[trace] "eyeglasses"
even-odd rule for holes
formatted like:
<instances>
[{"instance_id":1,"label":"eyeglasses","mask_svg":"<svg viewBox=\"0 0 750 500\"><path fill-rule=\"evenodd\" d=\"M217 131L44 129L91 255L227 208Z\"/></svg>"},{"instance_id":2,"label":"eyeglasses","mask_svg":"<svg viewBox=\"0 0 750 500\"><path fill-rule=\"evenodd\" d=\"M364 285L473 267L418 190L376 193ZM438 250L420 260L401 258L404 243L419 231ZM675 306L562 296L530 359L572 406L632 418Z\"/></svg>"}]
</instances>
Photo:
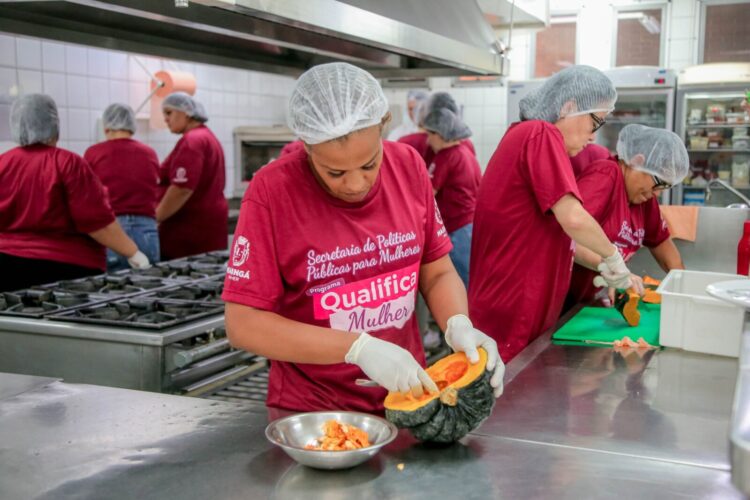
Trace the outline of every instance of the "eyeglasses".
<instances>
[{"instance_id":1,"label":"eyeglasses","mask_svg":"<svg viewBox=\"0 0 750 500\"><path fill-rule=\"evenodd\" d=\"M593 113L589 113L589 114L592 119L594 123L594 126L592 132L593 133L597 131L603 126L606 124L606 120L600 117Z\"/></svg>"},{"instance_id":2,"label":"eyeglasses","mask_svg":"<svg viewBox=\"0 0 750 500\"><path fill-rule=\"evenodd\" d=\"M660 179L656 176L655 175L651 175L652 178L655 184L652 188L652 191L665 190L671 189L673 186L669 183Z\"/></svg>"}]
</instances>

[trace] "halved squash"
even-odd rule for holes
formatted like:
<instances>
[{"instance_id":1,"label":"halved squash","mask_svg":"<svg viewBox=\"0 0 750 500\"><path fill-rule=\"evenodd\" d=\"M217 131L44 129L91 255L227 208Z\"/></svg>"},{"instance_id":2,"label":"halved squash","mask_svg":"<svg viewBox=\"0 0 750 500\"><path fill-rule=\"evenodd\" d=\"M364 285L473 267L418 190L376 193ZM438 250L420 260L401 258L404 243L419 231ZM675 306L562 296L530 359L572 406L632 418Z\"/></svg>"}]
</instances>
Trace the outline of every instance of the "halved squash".
<instances>
[{"instance_id":1,"label":"halved squash","mask_svg":"<svg viewBox=\"0 0 750 500\"><path fill-rule=\"evenodd\" d=\"M626 291L617 298L615 303L615 307L622 315L629 326L633 327L638 326L640 319L640 313L638 310L638 304L640 300L640 296L636 292Z\"/></svg>"},{"instance_id":2,"label":"halved squash","mask_svg":"<svg viewBox=\"0 0 750 500\"><path fill-rule=\"evenodd\" d=\"M661 294L657 293L656 290L662 281L657 280L648 276L644 276L643 280L645 288L645 293L642 299L643 303L660 304L661 302Z\"/></svg>"},{"instance_id":3,"label":"halved squash","mask_svg":"<svg viewBox=\"0 0 750 500\"><path fill-rule=\"evenodd\" d=\"M455 353L440 360L426 370L438 387L440 392L427 394L417 399L413 395L394 392L389 393L384 402L386 418L400 428L407 428L416 439L423 441L445 443L455 442L480 425L491 413L495 400L490 381L491 373L486 370L487 356L486 350L479 348L480 360L473 366L463 352Z\"/></svg>"},{"instance_id":4,"label":"halved squash","mask_svg":"<svg viewBox=\"0 0 750 500\"><path fill-rule=\"evenodd\" d=\"M642 278L644 279L643 280L644 286L656 288L657 287L661 284L661 281L653 278L647 275Z\"/></svg>"},{"instance_id":5,"label":"halved squash","mask_svg":"<svg viewBox=\"0 0 750 500\"><path fill-rule=\"evenodd\" d=\"M662 299L660 294L653 290L647 288L642 299L643 303L660 304Z\"/></svg>"}]
</instances>

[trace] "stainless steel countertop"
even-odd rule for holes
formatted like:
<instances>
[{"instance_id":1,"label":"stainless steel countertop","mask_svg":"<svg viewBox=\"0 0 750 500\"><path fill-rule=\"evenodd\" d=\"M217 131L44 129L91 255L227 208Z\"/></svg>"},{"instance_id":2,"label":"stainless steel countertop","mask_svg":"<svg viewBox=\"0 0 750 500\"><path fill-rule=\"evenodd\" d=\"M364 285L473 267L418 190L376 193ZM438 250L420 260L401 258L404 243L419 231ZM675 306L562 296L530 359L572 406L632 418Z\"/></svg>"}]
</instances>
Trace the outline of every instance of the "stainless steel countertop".
<instances>
[{"instance_id":1,"label":"stainless steel countertop","mask_svg":"<svg viewBox=\"0 0 750 500\"><path fill-rule=\"evenodd\" d=\"M626 357L607 348L552 345L545 335L515 359L508 368L524 365L520 373L511 373L512 381L508 383L490 418L476 433L481 434L667 461L728 470L730 416L738 367L737 359L669 349L648 352L642 357L633 352Z\"/></svg>"},{"instance_id":2,"label":"stainless steel countertop","mask_svg":"<svg viewBox=\"0 0 750 500\"><path fill-rule=\"evenodd\" d=\"M505 392L486 424L454 446L433 449L415 442L405 432L371 461L350 471L324 472L301 467L265 440L263 432L268 419L265 409L160 394L58 382L29 385L29 390L0 399L0 498L111 498L380 498L598 498L742 498L730 482L727 447L731 398L737 366L736 360L665 350L641 358L624 358L608 349L554 346L542 337L509 365ZM9 379L0 373L0 388Z\"/></svg>"}]
</instances>

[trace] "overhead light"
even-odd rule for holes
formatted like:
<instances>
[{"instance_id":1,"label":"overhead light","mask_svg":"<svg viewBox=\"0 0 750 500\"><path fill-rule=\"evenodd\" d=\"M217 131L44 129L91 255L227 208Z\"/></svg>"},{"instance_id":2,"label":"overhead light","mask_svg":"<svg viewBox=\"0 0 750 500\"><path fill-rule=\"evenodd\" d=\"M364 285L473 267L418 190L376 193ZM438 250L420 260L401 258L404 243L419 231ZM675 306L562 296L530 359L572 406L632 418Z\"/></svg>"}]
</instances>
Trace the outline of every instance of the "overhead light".
<instances>
[{"instance_id":1,"label":"overhead light","mask_svg":"<svg viewBox=\"0 0 750 500\"><path fill-rule=\"evenodd\" d=\"M653 34L659 34L661 30L660 28L660 24L658 20L652 16L645 16L639 20L640 24L646 29L648 33Z\"/></svg>"},{"instance_id":2,"label":"overhead light","mask_svg":"<svg viewBox=\"0 0 750 500\"><path fill-rule=\"evenodd\" d=\"M618 12L618 19L626 20L627 19L635 19L639 20L644 17L646 17L645 13L641 11L631 11L629 12Z\"/></svg>"},{"instance_id":3,"label":"overhead light","mask_svg":"<svg viewBox=\"0 0 750 500\"><path fill-rule=\"evenodd\" d=\"M618 20L637 20L649 34L659 34L661 31L660 22L656 18L641 11L632 11L628 12L618 12Z\"/></svg>"},{"instance_id":4,"label":"overhead light","mask_svg":"<svg viewBox=\"0 0 750 500\"><path fill-rule=\"evenodd\" d=\"M550 18L550 24L577 23L577 16L573 15L569 16L555 16Z\"/></svg>"}]
</instances>

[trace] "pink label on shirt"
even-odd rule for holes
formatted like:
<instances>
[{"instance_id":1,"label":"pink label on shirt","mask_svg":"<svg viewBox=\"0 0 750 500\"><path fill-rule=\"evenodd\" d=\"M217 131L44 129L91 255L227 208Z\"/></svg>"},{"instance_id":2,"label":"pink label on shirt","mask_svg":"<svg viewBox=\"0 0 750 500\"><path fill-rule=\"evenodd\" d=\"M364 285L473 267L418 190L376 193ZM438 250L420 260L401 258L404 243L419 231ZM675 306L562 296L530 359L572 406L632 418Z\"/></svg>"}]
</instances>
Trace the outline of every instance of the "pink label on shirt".
<instances>
[{"instance_id":1,"label":"pink label on shirt","mask_svg":"<svg viewBox=\"0 0 750 500\"><path fill-rule=\"evenodd\" d=\"M323 293L313 293L315 319L329 320L332 328L350 331L374 331L392 327L401 328L412 315L414 310L419 268L419 262L404 268L333 288Z\"/></svg>"},{"instance_id":2,"label":"pink label on shirt","mask_svg":"<svg viewBox=\"0 0 750 500\"><path fill-rule=\"evenodd\" d=\"M642 245L645 234L645 228L640 228L634 231L633 229L628 221L622 221L621 227L616 240L614 243L619 249L625 261L629 260Z\"/></svg>"}]
</instances>

